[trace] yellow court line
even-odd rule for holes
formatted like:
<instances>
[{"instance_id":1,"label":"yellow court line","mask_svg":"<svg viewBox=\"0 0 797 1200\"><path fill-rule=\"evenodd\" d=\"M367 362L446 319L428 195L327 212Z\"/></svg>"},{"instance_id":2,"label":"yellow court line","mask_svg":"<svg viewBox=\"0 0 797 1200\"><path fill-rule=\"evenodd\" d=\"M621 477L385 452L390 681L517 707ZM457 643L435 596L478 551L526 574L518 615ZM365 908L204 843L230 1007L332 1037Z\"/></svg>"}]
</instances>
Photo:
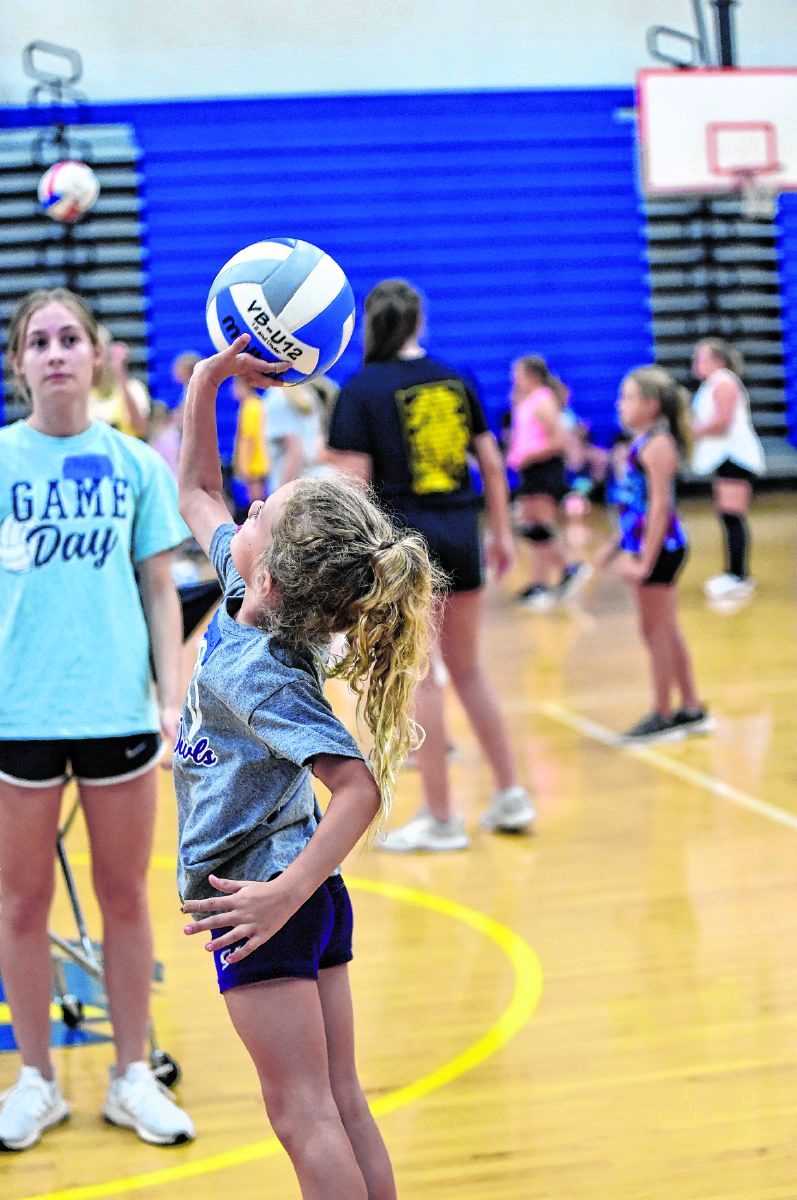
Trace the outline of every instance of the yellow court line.
<instances>
[{"instance_id":1,"label":"yellow court line","mask_svg":"<svg viewBox=\"0 0 797 1200\"><path fill-rule=\"evenodd\" d=\"M397 902L416 905L461 922L494 943L509 960L514 972L513 994L508 1005L498 1019L477 1041L437 1069L411 1083L375 1100L371 1107L376 1116L384 1115L416 1102L472 1070L501 1049L531 1018L541 995L543 978L539 960L529 944L512 930L484 914L441 896L422 890L389 883L346 876L347 885L354 889L373 893ZM24 1200L96 1200L201 1176L264 1159L282 1149L279 1142L273 1137L229 1151L140 1175L25 1197ZM174 869L174 859L167 856L153 856L152 865Z\"/></svg>"},{"instance_id":2,"label":"yellow court line","mask_svg":"<svg viewBox=\"0 0 797 1200\"><path fill-rule=\"evenodd\" d=\"M738 806L776 823L797 830L797 815L791 813L732 786L719 779L650 748L624 745L612 730L561 705L546 702L539 705L539 713L603 744L619 749L683 781L721 797Z\"/></svg>"}]
</instances>

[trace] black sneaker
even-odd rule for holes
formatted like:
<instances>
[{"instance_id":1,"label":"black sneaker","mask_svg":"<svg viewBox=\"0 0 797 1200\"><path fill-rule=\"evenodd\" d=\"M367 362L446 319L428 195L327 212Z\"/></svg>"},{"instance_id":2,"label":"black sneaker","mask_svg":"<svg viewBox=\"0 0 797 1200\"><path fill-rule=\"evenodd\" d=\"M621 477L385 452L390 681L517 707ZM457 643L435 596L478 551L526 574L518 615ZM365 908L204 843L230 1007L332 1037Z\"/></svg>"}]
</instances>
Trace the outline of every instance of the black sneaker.
<instances>
[{"instance_id":1,"label":"black sneaker","mask_svg":"<svg viewBox=\"0 0 797 1200\"><path fill-rule=\"evenodd\" d=\"M663 742L679 740L685 736L685 731L683 727L675 725L673 718L666 718L657 713L652 713L639 721L621 736L621 740L624 744L635 745L642 745L657 742Z\"/></svg>"},{"instance_id":2,"label":"black sneaker","mask_svg":"<svg viewBox=\"0 0 797 1200\"><path fill-rule=\"evenodd\" d=\"M555 606L558 596L558 591L540 584L535 584L525 592L519 602L524 609L547 612Z\"/></svg>"},{"instance_id":3,"label":"black sneaker","mask_svg":"<svg viewBox=\"0 0 797 1200\"><path fill-rule=\"evenodd\" d=\"M695 709L689 709L683 708L676 711L671 719L674 726L683 730L686 735L708 734L716 729L716 722L706 708L701 706Z\"/></svg>"}]
</instances>

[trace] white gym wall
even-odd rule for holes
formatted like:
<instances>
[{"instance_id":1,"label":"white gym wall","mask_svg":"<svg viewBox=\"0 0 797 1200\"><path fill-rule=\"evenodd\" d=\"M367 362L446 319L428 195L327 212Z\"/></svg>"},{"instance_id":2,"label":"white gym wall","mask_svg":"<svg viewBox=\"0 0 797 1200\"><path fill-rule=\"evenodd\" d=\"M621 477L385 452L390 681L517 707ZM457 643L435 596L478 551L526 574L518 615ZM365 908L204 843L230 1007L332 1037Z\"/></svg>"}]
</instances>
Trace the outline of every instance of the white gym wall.
<instances>
[{"instance_id":1,"label":"white gym wall","mask_svg":"<svg viewBox=\"0 0 797 1200\"><path fill-rule=\"evenodd\" d=\"M32 40L47 40L78 49L84 60L83 88L92 101L271 94L629 85L639 66L654 65L644 45L648 27L659 23L695 33L690 0L445 0L287 0L72 0L66 5L37 5L28 0L0 0L0 104L25 104L31 84L21 69L21 49ZM797 0L740 0L735 9L739 66L793 66ZM713 8L706 2L704 6L713 41Z\"/></svg>"}]
</instances>

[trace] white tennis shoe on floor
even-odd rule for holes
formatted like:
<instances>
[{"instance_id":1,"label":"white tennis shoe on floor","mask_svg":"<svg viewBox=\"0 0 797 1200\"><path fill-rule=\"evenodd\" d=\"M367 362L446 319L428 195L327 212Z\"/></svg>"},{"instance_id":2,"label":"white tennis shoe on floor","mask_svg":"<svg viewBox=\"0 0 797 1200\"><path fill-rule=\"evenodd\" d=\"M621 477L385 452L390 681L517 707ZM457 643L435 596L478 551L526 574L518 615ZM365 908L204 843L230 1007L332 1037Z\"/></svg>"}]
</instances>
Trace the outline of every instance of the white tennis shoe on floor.
<instances>
[{"instance_id":1,"label":"white tennis shoe on floor","mask_svg":"<svg viewBox=\"0 0 797 1200\"><path fill-rule=\"evenodd\" d=\"M22 1066L17 1083L0 1096L0 1149L7 1151L19 1151L27 1149L36 1144L46 1130L64 1121L69 1115L69 1107L62 1095L57 1081L47 1081L35 1067Z\"/></svg>"},{"instance_id":2,"label":"white tennis shoe on floor","mask_svg":"<svg viewBox=\"0 0 797 1200\"><path fill-rule=\"evenodd\" d=\"M747 578L743 579L730 573L725 573L708 579L704 586L704 593L711 600L715 601L747 598L752 595L756 585L754 580Z\"/></svg>"},{"instance_id":3,"label":"white tennis shoe on floor","mask_svg":"<svg viewBox=\"0 0 797 1200\"><path fill-rule=\"evenodd\" d=\"M480 817L480 824L483 829L490 831L519 832L532 826L536 818L536 813L530 795L524 787L518 785L496 792L489 806Z\"/></svg>"},{"instance_id":4,"label":"white tennis shoe on floor","mask_svg":"<svg viewBox=\"0 0 797 1200\"><path fill-rule=\"evenodd\" d=\"M118 1076L114 1067L110 1068L110 1082L103 1113L106 1120L115 1125L133 1129L141 1140L155 1145L175 1145L193 1140L195 1136L194 1125L190 1118L175 1102L171 1092L157 1080L146 1062L140 1061L129 1064L123 1076Z\"/></svg>"},{"instance_id":5,"label":"white tennis shoe on floor","mask_svg":"<svg viewBox=\"0 0 797 1200\"><path fill-rule=\"evenodd\" d=\"M379 848L386 851L404 853L421 851L430 852L440 852L464 850L470 846L470 840L465 830L464 822L459 818L452 818L446 821L438 821L429 810L423 809L405 825L384 835L378 844Z\"/></svg>"}]
</instances>

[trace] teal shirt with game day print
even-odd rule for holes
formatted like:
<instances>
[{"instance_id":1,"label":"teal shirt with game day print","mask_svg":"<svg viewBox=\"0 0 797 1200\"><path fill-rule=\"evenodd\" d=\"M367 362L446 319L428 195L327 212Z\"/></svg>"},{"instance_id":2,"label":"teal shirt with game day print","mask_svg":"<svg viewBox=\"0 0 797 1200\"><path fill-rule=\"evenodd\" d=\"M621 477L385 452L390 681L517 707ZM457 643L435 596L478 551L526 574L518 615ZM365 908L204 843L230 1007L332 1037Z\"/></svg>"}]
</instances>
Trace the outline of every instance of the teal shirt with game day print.
<instances>
[{"instance_id":1,"label":"teal shirt with game day print","mask_svg":"<svg viewBox=\"0 0 797 1200\"><path fill-rule=\"evenodd\" d=\"M0 739L13 740L109 737L157 730L159 724L149 662L149 636L132 566L181 543L190 534L178 513L175 482L162 459L148 446L95 420L82 434L64 438L45 435L21 421L0 430Z\"/></svg>"}]
</instances>

